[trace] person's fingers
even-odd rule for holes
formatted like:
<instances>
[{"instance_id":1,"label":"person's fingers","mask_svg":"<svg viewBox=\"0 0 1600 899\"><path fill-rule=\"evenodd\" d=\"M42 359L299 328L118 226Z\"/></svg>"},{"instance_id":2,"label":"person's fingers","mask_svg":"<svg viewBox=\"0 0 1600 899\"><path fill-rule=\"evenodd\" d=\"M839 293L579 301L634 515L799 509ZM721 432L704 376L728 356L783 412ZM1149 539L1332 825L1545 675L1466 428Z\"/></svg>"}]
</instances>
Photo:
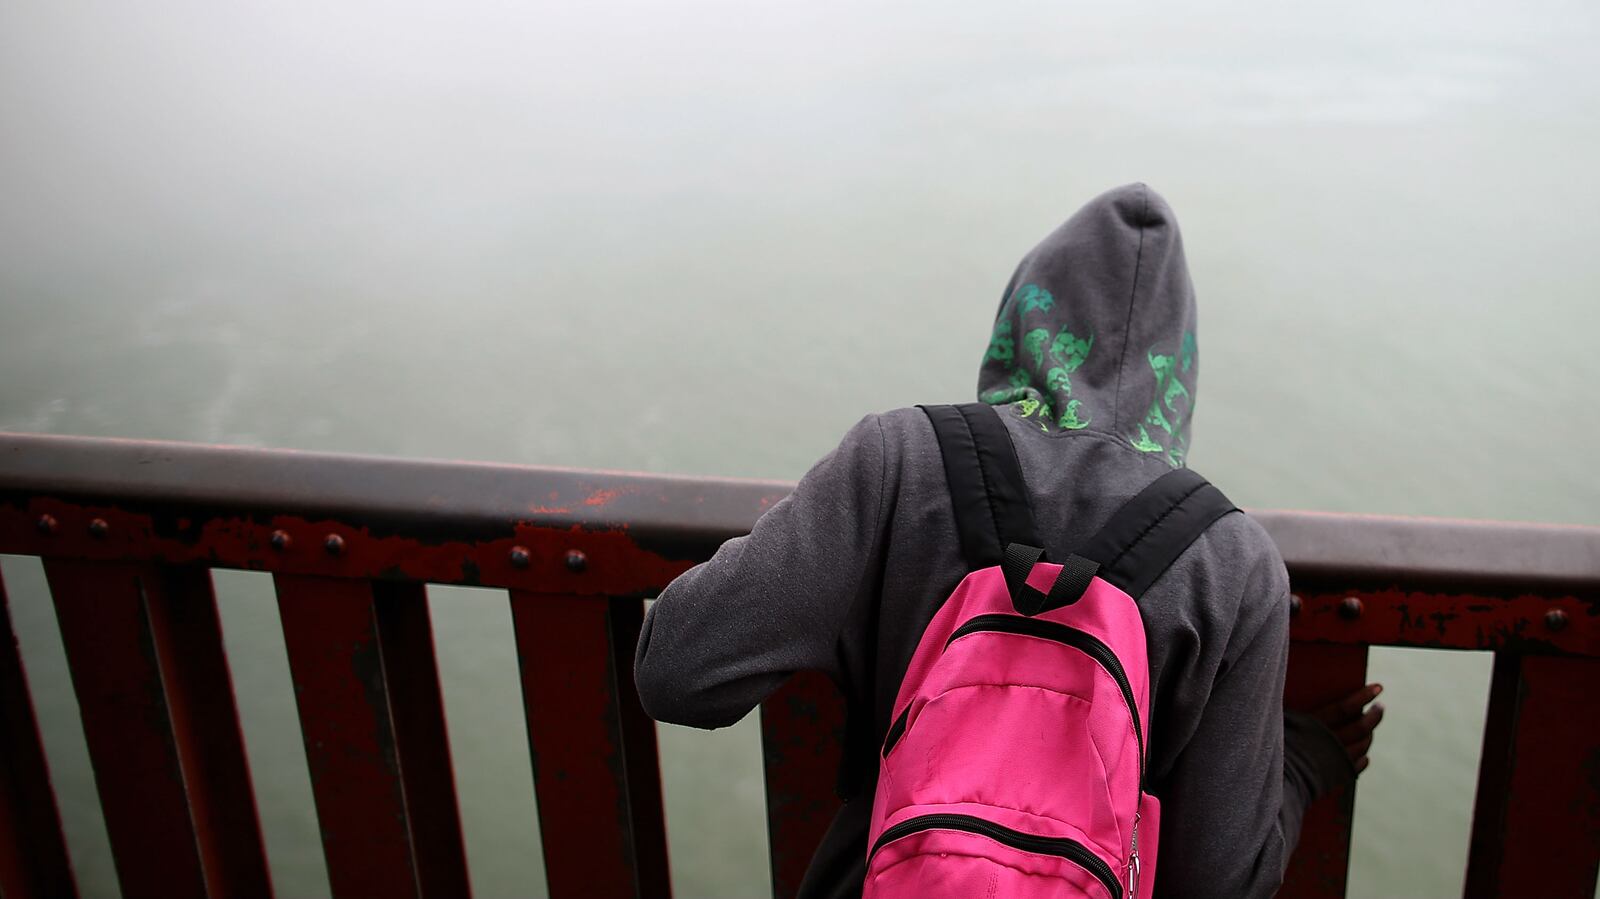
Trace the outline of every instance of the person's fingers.
<instances>
[{"instance_id":1,"label":"person's fingers","mask_svg":"<svg viewBox=\"0 0 1600 899\"><path fill-rule=\"evenodd\" d=\"M1382 692L1382 687L1378 684L1369 684L1323 707L1316 712L1319 717L1341 722L1358 716L1365 705Z\"/></svg>"},{"instance_id":2,"label":"person's fingers","mask_svg":"<svg viewBox=\"0 0 1600 899\"><path fill-rule=\"evenodd\" d=\"M1344 699L1340 704L1342 712L1348 717L1353 717L1360 714L1363 708L1382 693L1383 688L1381 684L1373 683L1365 686Z\"/></svg>"},{"instance_id":3,"label":"person's fingers","mask_svg":"<svg viewBox=\"0 0 1600 899\"><path fill-rule=\"evenodd\" d=\"M1382 721L1385 709L1381 703L1374 703L1363 714L1362 707L1382 691L1381 685L1371 684L1343 699L1321 709L1319 716L1331 728L1344 747L1357 775L1365 771L1370 765L1368 754L1373 742L1373 731Z\"/></svg>"},{"instance_id":4,"label":"person's fingers","mask_svg":"<svg viewBox=\"0 0 1600 899\"><path fill-rule=\"evenodd\" d=\"M1382 692L1383 688L1381 684L1372 683L1365 686L1338 700L1315 711L1313 715L1326 726L1336 730L1361 715L1362 709Z\"/></svg>"},{"instance_id":5,"label":"person's fingers","mask_svg":"<svg viewBox=\"0 0 1600 899\"><path fill-rule=\"evenodd\" d=\"M1374 703L1358 722L1368 735L1382 722L1386 710L1382 703Z\"/></svg>"},{"instance_id":6,"label":"person's fingers","mask_svg":"<svg viewBox=\"0 0 1600 899\"><path fill-rule=\"evenodd\" d=\"M1374 703L1372 707L1362 716L1338 729L1335 733L1341 743L1348 747L1369 736L1374 728L1381 722L1384 714L1384 706L1380 703Z\"/></svg>"}]
</instances>

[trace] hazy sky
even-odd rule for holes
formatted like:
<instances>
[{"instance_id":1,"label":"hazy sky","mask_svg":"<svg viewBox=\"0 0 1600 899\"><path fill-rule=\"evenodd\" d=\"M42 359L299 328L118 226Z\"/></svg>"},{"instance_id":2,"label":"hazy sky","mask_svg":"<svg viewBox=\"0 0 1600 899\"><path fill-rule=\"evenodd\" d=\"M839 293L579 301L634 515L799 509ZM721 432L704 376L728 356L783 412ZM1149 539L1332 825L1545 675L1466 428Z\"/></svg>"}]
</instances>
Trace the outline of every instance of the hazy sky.
<instances>
[{"instance_id":1,"label":"hazy sky","mask_svg":"<svg viewBox=\"0 0 1600 899\"><path fill-rule=\"evenodd\" d=\"M1589 4L1350 3L1311 8L1266 3L1087 5L1064 3L484 3L13 3L0 10L0 263L34 283L90 259L96 267L158 265L163 258L204 256L217 267L269 258L285 270L356 231L365 250L379 254L423 231L432 254L472 253L536 209L543 225L579 209L617 211L678 194L749 196L753 185L837 175L917 134L948 149L994 137L1043 139L1064 116L1095 132L1178 131L1291 123L1383 124L1455 117L1494 108L1512 119L1574 120L1596 110L1595 13ZM983 132L969 130L973 108L982 108ZM960 126L960 134L936 134L943 121Z\"/></svg>"}]
</instances>

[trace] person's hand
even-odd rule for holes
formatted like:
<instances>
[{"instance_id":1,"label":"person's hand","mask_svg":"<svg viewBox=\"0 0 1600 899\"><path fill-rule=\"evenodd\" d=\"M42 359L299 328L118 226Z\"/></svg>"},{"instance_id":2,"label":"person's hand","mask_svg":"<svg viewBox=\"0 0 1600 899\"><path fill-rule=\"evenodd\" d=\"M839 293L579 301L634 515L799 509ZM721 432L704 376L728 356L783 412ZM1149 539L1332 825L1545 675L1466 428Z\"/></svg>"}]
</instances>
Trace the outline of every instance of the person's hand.
<instances>
[{"instance_id":1,"label":"person's hand","mask_svg":"<svg viewBox=\"0 0 1600 899\"><path fill-rule=\"evenodd\" d=\"M1313 712L1313 716L1334 733L1344 748L1358 775L1370 765L1367 754L1372 744L1374 730L1382 720L1385 709L1381 703L1372 703L1370 709L1364 709L1383 691L1381 684L1369 684L1347 696Z\"/></svg>"}]
</instances>

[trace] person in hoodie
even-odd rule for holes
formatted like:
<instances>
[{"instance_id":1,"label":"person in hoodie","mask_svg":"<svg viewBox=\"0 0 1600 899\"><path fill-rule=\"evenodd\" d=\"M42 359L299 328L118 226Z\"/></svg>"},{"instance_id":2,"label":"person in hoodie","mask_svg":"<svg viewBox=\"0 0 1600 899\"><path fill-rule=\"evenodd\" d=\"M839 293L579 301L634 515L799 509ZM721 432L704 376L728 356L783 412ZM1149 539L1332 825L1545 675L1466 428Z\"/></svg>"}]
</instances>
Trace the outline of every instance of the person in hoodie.
<instances>
[{"instance_id":1,"label":"person in hoodie","mask_svg":"<svg viewBox=\"0 0 1600 899\"><path fill-rule=\"evenodd\" d=\"M727 541L709 561L676 578L651 607L638 642L635 675L643 706L657 720L704 728L728 726L747 714L797 671L825 671L842 690L850 710L842 783L846 801L814 857L800 892L807 899L861 895L877 755L905 669L937 607L966 573L936 434L922 411L909 408L865 416L746 536ZM1064 558L1098 530L1121 504L1188 456L1198 368L1195 301L1176 220L1166 202L1147 186L1118 187L1092 200L1026 255L1007 285L980 369L978 397L1003 408L1049 557ZM1381 688L1371 685L1313 719L1283 713L1282 698L1289 644L1289 582L1276 547L1257 523L1243 514L1222 516L1141 598L1153 692L1148 771L1163 810L1155 895L1238 899L1272 895L1279 886L1308 802L1363 769L1381 705L1362 710Z\"/></svg>"}]
</instances>

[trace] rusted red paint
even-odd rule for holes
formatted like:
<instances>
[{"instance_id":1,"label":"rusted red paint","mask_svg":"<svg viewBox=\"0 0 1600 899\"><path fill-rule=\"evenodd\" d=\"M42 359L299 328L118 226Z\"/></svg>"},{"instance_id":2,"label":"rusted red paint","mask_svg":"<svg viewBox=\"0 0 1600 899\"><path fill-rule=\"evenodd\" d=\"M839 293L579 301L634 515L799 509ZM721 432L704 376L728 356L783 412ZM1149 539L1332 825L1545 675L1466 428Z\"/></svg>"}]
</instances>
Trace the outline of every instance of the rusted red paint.
<instances>
[{"instance_id":1,"label":"rusted red paint","mask_svg":"<svg viewBox=\"0 0 1600 899\"><path fill-rule=\"evenodd\" d=\"M1428 592L1396 586L1384 588L1297 590L1303 605L1290 626L1293 639L1304 642L1406 646L1491 651L1510 649L1532 653L1559 653L1600 657L1600 596L1522 593L1483 595ZM1548 612L1563 611L1566 625L1555 629L1548 625ZM1347 599L1359 599L1361 613L1355 617L1341 611Z\"/></svg>"},{"instance_id":2,"label":"rusted red paint","mask_svg":"<svg viewBox=\"0 0 1600 899\"><path fill-rule=\"evenodd\" d=\"M1317 800L1306 810L1298 844L1278 895L1284 899L1336 899L1345 895L1355 796L1355 786L1339 789ZM1292 647L1285 689L1285 707L1309 712L1350 694L1366 682L1367 647L1295 643Z\"/></svg>"},{"instance_id":3,"label":"rusted red paint","mask_svg":"<svg viewBox=\"0 0 1600 899\"><path fill-rule=\"evenodd\" d=\"M184 774L196 841L200 849L208 891L212 896L271 897L272 889L210 574L205 568L168 566L157 570L145 582L145 608L161 673L176 746Z\"/></svg>"},{"instance_id":4,"label":"rusted red paint","mask_svg":"<svg viewBox=\"0 0 1600 899\"><path fill-rule=\"evenodd\" d=\"M0 581L0 894L11 899L46 899L77 896L77 890L62 831L61 823L21 658L12 626L4 583Z\"/></svg>"},{"instance_id":5,"label":"rusted red paint","mask_svg":"<svg viewBox=\"0 0 1600 899\"><path fill-rule=\"evenodd\" d=\"M447 752L436 744L445 738L442 708L425 703L428 684L437 689L437 674L411 675L406 684L422 687L412 699L422 698L399 716L392 711L399 699L386 669L401 666L434 666L434 660L422 643L418 622L392 622L380 629L380 613L396 617L395 610L379 613L377 595L371 582L280 574L276 579L279 605L333 896L460 896L468 891ZM419 821L414 832L409 817L401 762L413 767L406 779L434 780L417 799L416 814L442 810L451 816L447 822ZM409 627L413 631L395 645L397 659L386 665L383 636ZM425 741L421 751L410 753L397 732L397 717L406 717L404 736Z\"/></svg>"},{"instance_id":6,"label":"rusted red paint","mask_svg":"<svg viewBox=\"0 0 1600 899\"><path fill-rule=\"evenodd\" d=\"M1593 897L1600 866L1600 747L1594 743L1600 732L1600 660L1503 655L1497 656L1481 760L1465 894L1468 899L1506 896Z\"/></svg>"},{"instance_id":7,"label":"rusted red paint","mask_svg":"<svg viewBox=\"0 0 1600 899\"><path fill-rule=\"evenodd\" d=\"M646 595L659 590L694 563L693 559L673 559L639 546L625 528L593 530L577 526L555 528L526 523L513 524L504 538L481 541L424 541L396 535L376 536L367 527L326 519L307 520L289 516L188 519L190 533L162 533L153 516L109 506L83 505L36 497L23 507L0 505L0 550L48 557L193 562L275 572L497 586L578 595ZM1393 587L1301 590L1303 607L1292 625L1296 641L1487 650L1506 648L1600 657L1600 598L1589 595L1510 592L1499 594L1448 593ZM588 558L586 570L574 571L566 563L567 554L576 548ZM88 537L87 521L98 518L108 522L105 537ZM1354 618L1339 613L1345 599L1360 598L1362 613ZM1563 612L1567 626L1555 630L1546 623L1549 611ZM344 541L337 556L322 549L329 534ZM36 522L45 515L58 523L56 533L40 532ZM513 564L512 550L527 549L527 566ZM274 534L289 542L281 549L273 547Z\"/></svg>"},{"instance_id":8,"label":"rusted red paint","mask_svg":"<svg viewBox=\"0 0 1600 899\"><path fill-rule=\"evenodd\" d=\"M624 529L591 530L579 527L553 528L525 523L514 523L503 538L483 541L426 541L400 536L376 536L369 528L332 520L274 516L258 520L241 516L190 521L190 534L162 534L153 516L110 506L83 506L48 498L35 498L22 508L0 505L0 552L113 561L140 560L202 564L290 574L370 579L390 579L558 591L575 595L643 595L659 590L694 563L690 560L674 559L641 548ZM107 536L96 539L70 537L71 531L92 516L108 523ZM586 571L573 572L564 561L571 549L580 549L590 560ZM33 522L46 513L62 523L60 533L41 534ZM511 550L518 546L528 549L531 563L523 569L511 564ZM330 534L343 542L336 555L323 548ZM273 546L274 533L288 539L283 550Z\"/></svg>"},{"instance_id":9,"label":"rusted red paint","mask_svg":"<svg viewBox=\"0 0 1600 899\"><path fill-rule=\"evenodd\" d=\"M602 507L608 505L620 496L628 492L625 488L597 490L584 499L583 504L589 507Z\"/></svg>"},{"instance_id":10,"label":"rusted red paint","mask_svg":"<svg viewBox=\"0 0 1600 899\"><path fill-rule=\"evenodd\" d=\"M645 603L639 599L620 597L607 600L613 676L615 680L618 727L624 751L624 775L627 791L627 812L641 896L670 897L670 875L656 724L644 711L633 676L634 657L645 613Z\"/></svg>"},{"instance_id":11,"label":"rusted red paint","mask_svg":"<svg viewBox=\"0 0 1600 899\"><path fill-rule=\"evenodd\" d=\"M554 897L656 897L670 894L654 727L626 694L632 692L631 668L618 668L620 646L630 651L637 634L637 616L616 628L608 602L582 597L513 591L511 599L538 804L549 894Z\"/></svg>"},{"instance_id":12,"label":"rusted red paint","mask_svg":"<svg viewBox=\"0 0 1600 899\"><path fill-rule=\"evenodd\" d=\"M206 897L207 886L154 644L144 605L144 592L154 586L151 569L137 565L47 559L44 567L54 600L122 893L132 896Z\"/></svg>"},{"instance_id":13,"label":"rusted red paint","mask_svg":"<svg viewBox=\"0 0 1600 899\"><path fill-rule=\"evenodd\" d=\"M776 899L791 899L796 896L811 859L841 805L834 791L841 756L846 715L844 700L827 676L810 671L794 677L763 704L761 712L773 894Z\"/></svg>"},{"instance_id":14,"label":"rusted red paint","mask_svg":"<svg viewBox=\"0 0 1600 899\"><path fill-rule=\"evenodd\" d=\"M1517 723L1522 689L1522 657L1511 653L1497 653L1494 662L1480 756L1464 894L1465 899L1487 899L1498 895L1501 863L1506 835L1506 822L1511 777L1516 764Z\"/></svg>"},{"instance_id":15,"label":"rusted red paint","mask_svg":"<svg viewBox=\"0 0 1600 899\"><path fill-rule=\"evenodd\" d=\"M428 897L464 897L471 893L442 696L426 592L423 584L407 582L374 582L374 608L384 663L383 669L400 768L420 892Z\"/></svg>"},{"instance_id":16,"label":"rusted red paint","mask_svg":"<svg viewBox=\"0 0 1600 899\"><path fill-rule=\"evenodd\" d=\"M498 537L515 522L559 530L574 526L596 531L625 527L640 547L678 559L703 558L722 540L748 532L759 513L793 489L789 483L390 458L160 442L0 433L0 507L13 507L39 496L145 512L163 506L172 514L211 518L286 515L306 520L335 519L360 525L383 521L386 531L422 540L443 533L452 539ZM1591 592L1600 586L1600 528L1265 510L1250 510L1280 547L1295 582L1329 579L1350 583L1430 585L1440 592L1493 593L1506 586L1545 595ZM604 493L609 499L591 508L583 500ZM64 528L61 535L74 539L83 532Z\"/></svg>"}]
</instances>

